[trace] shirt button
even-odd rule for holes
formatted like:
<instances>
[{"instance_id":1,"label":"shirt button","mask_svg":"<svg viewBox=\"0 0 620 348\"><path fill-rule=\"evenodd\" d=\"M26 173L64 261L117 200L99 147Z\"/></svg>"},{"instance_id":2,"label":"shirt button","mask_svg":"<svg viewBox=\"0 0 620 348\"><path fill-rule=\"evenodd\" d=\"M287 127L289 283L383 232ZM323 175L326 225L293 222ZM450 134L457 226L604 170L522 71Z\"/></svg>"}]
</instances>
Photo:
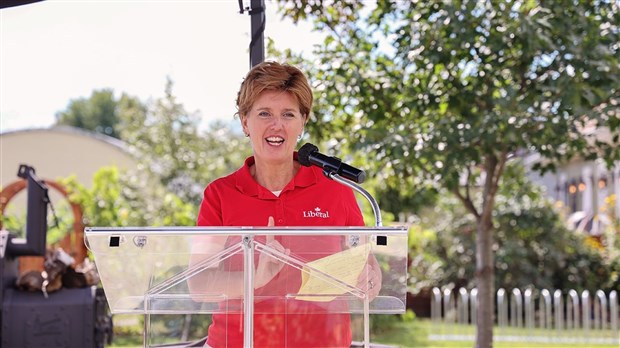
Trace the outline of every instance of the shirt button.
<instances>
[{"instance_id":1,"label":"shirt button","mask_svg":"<svg viewBox=\"0 0 620 348\"><path fill-rule=\"evenodd\" d=\"M278 219L278 223L282 223L285 221L282 219Z\"/></svg>"}]
</instances>

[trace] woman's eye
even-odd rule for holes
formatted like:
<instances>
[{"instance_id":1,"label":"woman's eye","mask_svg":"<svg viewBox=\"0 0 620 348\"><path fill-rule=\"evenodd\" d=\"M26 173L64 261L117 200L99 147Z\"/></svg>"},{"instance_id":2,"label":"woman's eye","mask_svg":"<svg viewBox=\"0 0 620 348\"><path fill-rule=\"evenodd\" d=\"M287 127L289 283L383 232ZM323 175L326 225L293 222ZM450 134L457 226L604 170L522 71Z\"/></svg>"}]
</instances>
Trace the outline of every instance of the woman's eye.
<instances>
[{"instance_id":1,"label":"woman's eye","mask_svg":"<svg viewBox=\"0 0 620 348\"><path fill-rule=\"evenodd\" d=\"M264 111L260 112L258 115L261 117L268 117L271 115L268 112Z\"/></svg>"},{"instance_id":2,"label":"woman's eye","mask_svg":"<svg viewBox=\"0 0 620 348\"><path fill-rule=\"evenodd\" d=\"M293 113L286 113L285 112L284 117L290 118L294 118L295 116L295 114Z\"/></svg>"}]
</instances>

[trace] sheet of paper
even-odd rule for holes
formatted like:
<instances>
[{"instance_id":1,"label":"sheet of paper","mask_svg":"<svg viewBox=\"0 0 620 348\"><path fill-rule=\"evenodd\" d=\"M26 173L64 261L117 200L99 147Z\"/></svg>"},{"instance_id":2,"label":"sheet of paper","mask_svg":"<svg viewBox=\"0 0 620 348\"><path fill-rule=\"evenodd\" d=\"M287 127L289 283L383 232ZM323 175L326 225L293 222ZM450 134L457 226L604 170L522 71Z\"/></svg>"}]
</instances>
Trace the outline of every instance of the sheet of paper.
<instances>
[{"instance_id":1,"label":"sheet of paper","mask_svg":"<svg viewBox=\"0 0 620 348\"><path fill-rule=\"evenodd\" d=\"M351 286L355 286L360 275L367 261L370 250L369 244L363 244L356 247L345 250L308 263L302 272L302 284L298 292L301 296L295 298L307 301L317 301L322 302L334 300L335 295L345 294L347 291L342 284L338 284L335 280L330 279L315 271L309 268L311 267L335 278ZM321 295L323 294L332 296L302 296L305 295Z\"/></svg>"}]
</instances>

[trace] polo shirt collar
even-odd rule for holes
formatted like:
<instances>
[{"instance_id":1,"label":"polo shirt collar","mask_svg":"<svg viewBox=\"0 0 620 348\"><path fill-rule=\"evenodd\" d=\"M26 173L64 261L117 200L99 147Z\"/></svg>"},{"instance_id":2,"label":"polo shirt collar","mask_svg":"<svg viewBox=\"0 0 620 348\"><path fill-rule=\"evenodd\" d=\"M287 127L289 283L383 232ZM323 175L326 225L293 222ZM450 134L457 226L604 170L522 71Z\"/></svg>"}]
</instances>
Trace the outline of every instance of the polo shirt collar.
<instances>
[{"instance_id":1,"label":"polo shirt collar","mask_svg":"<svg viewBox=\"0 0 620 348\"><path fill-rule=\"evenodd\" d=\"M272 199L278 199L274 196L267 189L258 184L252 176L249 168L256 162L254 156L251 156L246 159L244 164L235 174L235 184L237 189L241 192L250 196L258 196L259 198ZM310 167L300 166L300 167L294 178L286 185L282 191L282 193L288 190L292 190L296 187L308 187L318 182L317 171L315 171ZM297 152L294 152L293 156L294 160L297 160L298 156Z\"/></svg>"}]
</instances>

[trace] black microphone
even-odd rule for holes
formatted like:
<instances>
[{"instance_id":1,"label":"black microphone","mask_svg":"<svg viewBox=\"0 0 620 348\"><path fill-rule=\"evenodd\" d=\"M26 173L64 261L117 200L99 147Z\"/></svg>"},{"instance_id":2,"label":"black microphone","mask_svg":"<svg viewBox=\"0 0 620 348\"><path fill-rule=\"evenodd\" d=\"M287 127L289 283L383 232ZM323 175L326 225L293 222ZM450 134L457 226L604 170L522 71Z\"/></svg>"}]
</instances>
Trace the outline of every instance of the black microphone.
<instances>
[{"instance_id":1,"label":"black microphone","mask_svg":"<svg viewBox=\"0 0 620 348\"><path fill-rule=\"evenodd\" d=\"M301 165L309 167L309 166L314 165L323 168L325 174L335 173L345 178L360 184L363 183L366 177L366 173L362 170L356 168L344 163L339 158L324 155L319 152L317 147L310 143L306 143L298 150L298 160Z\"/></svg>"}]
</instances>

